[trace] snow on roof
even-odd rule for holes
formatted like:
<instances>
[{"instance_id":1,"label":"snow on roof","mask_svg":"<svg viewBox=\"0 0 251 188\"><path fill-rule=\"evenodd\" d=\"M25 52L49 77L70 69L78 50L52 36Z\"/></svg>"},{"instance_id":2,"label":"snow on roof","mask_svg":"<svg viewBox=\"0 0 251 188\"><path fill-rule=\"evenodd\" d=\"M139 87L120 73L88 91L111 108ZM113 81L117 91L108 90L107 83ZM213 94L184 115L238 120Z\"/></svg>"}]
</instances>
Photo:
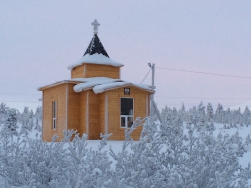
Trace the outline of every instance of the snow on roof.
<instances>
[{"instance_id":1,"label":"snow on roof","mask_svg":"<svg viewBox=\"0 0 251 188\"><path fill-rule=\"evenodd\" d=\"M83 78L78 78L76 79L72 79L59 81L51 84L42 86L37 88L38 91L40 91L46 88L48 88L58 85L66 83L75 83L84 82Z\"/></svg>"},{"instance_id":2,"label":"snow on roof","mask_svg":"<svg viewBox=\"0 0 251 188\"><path fill-rule=\"evenodd\" d=\"M42 90L46 88L53 87L60 84L68 83L72 83L76 84L73 88L75 92L79 92L90 89L93 89L94 93L101 93L105 91L121 87L126 86L134 86L141 89L145 90L149 92L154 92L154 87L152 86L127 82L120 79L116 79L105 77L92 77L90 78L75 78L67 80L60 81L55 83L38 88L38 90Z\"/></svg>"},{"instance_id":3,"label":"snow on roof","mask_svg":"<svg viewBox=\"0 0 251 188\"><path fill-rule=\"evenodd\" d=\"M68 67L69 70L71 70L75 67L76 67L85 63L93 64L108 65L118 67L124 66L123 64L116 62L111 59L107 57L102 54L101 54L96 53L92 55L88 54L85 55L75 63L69 66Z\"/></svg>"},{"instance_id":4,"label":"snow on roof","mask_svg":"<svg viewBox=\"0 0 251 188\"><path fill-rule=\"evenodd\" d=\"M115 89L116 88L126 86L130 86L128 85L134 86L141 89L146 90L150 92L154 92L154 88L151 86L140 84L136 84L120 80L121 79L115 79L103 77L95 77L91 78L88 78L84 83L80 83L74 86L74 88L73 88L75 92L79 92L90 89L93 89L94 93L101 93L107 90Z\"/></svg>"},{"instance_id":5,"label":"snow on roof","mask_svg":"<svg viewBox=\"0 0 251 188\"><path fill-rule=\"evenodd\" d=\"M112 82L99 85L95 86L93 89L94 93L101 93L105 91L105 90L109 90L115 88L126 86L131 84L130 82L126 82L122 81L123 82Z\"/></svg>"},{"instance_id":6,"label":"snow on roof","mask_svg":"<svg viewBox=\"0 0 251 188\"><path fill-rule=\"evenodd\" d=\"M81 83L74 86L74 91L76 92L80 92L84 90L86 90L92 88L97 85L102 84L110 83L118 81L122 81L119 79L114 79L103 77L95 77L97 78L92 78L88 80L84 83Z\"/></svg>"}]
</instances>

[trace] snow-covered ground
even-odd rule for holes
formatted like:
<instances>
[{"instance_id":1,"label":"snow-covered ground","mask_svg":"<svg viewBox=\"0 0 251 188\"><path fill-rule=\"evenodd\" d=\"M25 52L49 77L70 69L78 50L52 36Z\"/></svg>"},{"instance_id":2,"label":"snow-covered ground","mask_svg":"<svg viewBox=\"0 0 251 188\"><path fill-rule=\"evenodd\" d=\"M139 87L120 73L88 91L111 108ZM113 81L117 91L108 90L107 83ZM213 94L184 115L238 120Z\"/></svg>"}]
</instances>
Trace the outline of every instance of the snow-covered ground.
<instances>
[{"instance_id":1,"label":"snow-covered ground","mask_svg":"<svg viewBox=\"0 0 251 188\"><path fill-rule=\"evenodd\" d=\"M225 126L223 124L219 124L215 123L216 130L214 131L214 135L216 136L221 132L223 134L227 134L232 135L236 133L238 130L239 135L243 138L243 143L245 140L245 138L249 135L247 134L251 134L251 126L247 127L246 126L235 128L226 129L222 128ZM239 161L241 166L243 167L247 167L249 165L247 164L251 162L251 145L248 146L244 148L248 151L244 155Z\"/></svg>"},{"instance_id":2,"label":"snow-covered ground","mask_svg":"<svg viewBox=\"0 0 251 188\"><path fill-rule=\"evenodd\" d=\"M217 136L220 132L224 135L225 134L234 135L237 131L242 138L244 143L245 139L248 135L249 134L251 134L251 126L246 127L246 126L235 128L225 129L223 124L218 124L216 123L214 124L216 129L214 132L214 136ZM103 149L109 153L109 149L112 148L115 153L120 153L118 152L122 151L123 141L107 141L107 145ZM246 152L243 157L239 158L239 162L242 167L247 167L249 162L251 161L251 145L250 145L245 148L247 150L247 154ZM92 148L92 150L98 150L98 147L100 143L100 140L88 140L87 143L87 148ZM31 130L33 131L30 131L28 136L31 138L36 138L36 135L41 136L41 132L40 132L36 130ZM5 180L4 178L0 178L0 188L4 188L6 187ZM18 131L20 131L21 127L20 123L17 125L19 126ZM114 161L112 157L110 155L110 160L113 161ZM251 180L249 180L249 185L251 185ZM185 127L185 133L187 132ZM114 163L111 165L114 166Z\"/></svg>"}]
</instances>

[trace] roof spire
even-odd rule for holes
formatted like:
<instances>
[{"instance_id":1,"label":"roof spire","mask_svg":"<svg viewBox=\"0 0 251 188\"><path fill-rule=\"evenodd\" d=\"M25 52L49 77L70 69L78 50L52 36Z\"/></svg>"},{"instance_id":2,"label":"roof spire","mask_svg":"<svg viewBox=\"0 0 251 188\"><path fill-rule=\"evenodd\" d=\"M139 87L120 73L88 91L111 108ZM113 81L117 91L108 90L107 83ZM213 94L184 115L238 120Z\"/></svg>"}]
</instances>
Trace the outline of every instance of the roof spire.
<instances>
[{"instance_id":1,"label":"roof spire","mask_svg":"<svg viewBox=\"0 0 251 188\"><path fill-rule=\"evenodd\" d=\"M98 26L100 26L100 25L95 18L94 22L90 23L93 25L94 29L94 35L97 35L98 33Z\"/></svg>"},{"instance_id":2,"label":"roof spire","mask_svg":"<svg viewBox=\"0 0 251 188\"><path fill-rule=\"evenodd\" d=\"M109 57L102 44L97 34L98 32L98 26L100 25L95 18L94 22L90 23L93 25L94 29L94 35L87 49L84 54L84 56L87 54L92 55L96 53L101 54L109 58Z\"/></svg>"}]
</instances>

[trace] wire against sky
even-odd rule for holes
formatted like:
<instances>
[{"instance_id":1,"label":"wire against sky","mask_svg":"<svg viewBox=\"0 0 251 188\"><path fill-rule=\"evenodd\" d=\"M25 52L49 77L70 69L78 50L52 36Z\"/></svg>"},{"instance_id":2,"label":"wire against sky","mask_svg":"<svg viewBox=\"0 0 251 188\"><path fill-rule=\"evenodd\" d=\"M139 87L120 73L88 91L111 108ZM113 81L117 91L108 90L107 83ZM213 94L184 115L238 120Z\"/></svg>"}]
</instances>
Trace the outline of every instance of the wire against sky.
<instances>
[{"instance_id":1,"label":"wire against sky","mask_svg":"<svg viewBox=\"0 0 251 188\"><path fill-rule=\"evenodd\" d=\"M238 98L234 98L222 97L170 97L160 96L156 96L154 97L161 98L166 98L175 99L173 98L181 99L185 98L190 99L229 99L234 100L245 99L249 99L250 101L251 97Z\"/></svg>"},{"instance_id":2,"label":"wire against sky","mask_svg":"<svg viewBox=\"0 0 251 188\"><path fill-rule=\"evenodd\" d=\"M42 95L40 94L35 94L21 93L0 93L0 95Z\"/></svg>"},{"instance_id":3,"label":"wire against sky","mask_svg":"<svg viewBox=\"0 0 251 188\"><path fill-rule=\"evenodd\" d=\"M4 102L2 103L8 102L21 103L40 103L43 101L0 101L0 103Z\"/></svg>"},{"instance_id":4,"label":"wire against sky","mask_svg":"<svg viewBox=\"0 0 251 188\"><path fill-rule=\"evenodd\" d=\"M148 72L144 78L141 82L142 84L143 82L146 78L151 70L151 67Z\"/></svg>"},{"instance_id":5,"label":"wire against sky","mask_svg":"<svg viewBox=\"0 0 251 188\"><path fill-rule=\"evenodd\" d=\"M154 67L158 69L163 69L173 71L185 72L190 73L202 74L207 75L221 76L226 77L238 78L245 79L251 79L251 77L240 76L236 75L231 75L223 74L213 73L198 71L189 70L179 69L170 68L162 67Z\"/></svg>"}]
</instances>

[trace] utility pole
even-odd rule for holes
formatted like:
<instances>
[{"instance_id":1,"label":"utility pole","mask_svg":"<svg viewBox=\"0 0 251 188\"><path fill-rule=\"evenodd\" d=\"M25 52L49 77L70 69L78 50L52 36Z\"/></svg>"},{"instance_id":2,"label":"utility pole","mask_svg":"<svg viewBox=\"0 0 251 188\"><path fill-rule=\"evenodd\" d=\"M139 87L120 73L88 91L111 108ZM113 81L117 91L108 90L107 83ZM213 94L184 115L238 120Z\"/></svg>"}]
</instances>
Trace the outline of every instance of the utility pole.
<instances>
[{"instance_id":1,"label":"utility pole","mask_svg":"<svg viewBox=\"0 0 251 188\"><path fill-rule=\"evenodd\" d=\"M161 124L164 124L164 121L163 121L159 111L155 102L154 101L154 94L151 95L151 100L150 113L151 121L153 121L153 119L154 111L155 111ZM154 63L150 64L152 63L148 63L148 65L152 70L152 88L155 89L154 83L155 79L155 65Z\"/></svg>"},{"instance_id":2,"label":"utility pole","mask_svg":"<svg viewBox=\"0 0 251 188\"><path fill-rule=\"evenodd\" d=\"M152 70L152 86L154 86L154 83L155 79L154 81L155 77L155 66L154 62L151 66ZM152 101L154 101L154 93L152 96Z\"/></svg>"},{"instance_id":3,"label":"utility pole","mask_svg":"<svg viewBox=\"0 0 251 188\"><path fill-rule=\"evenodd\" d=\"M152 63L148 63L148 65L152 70L152 86L154 86L154 82L155 72L155 64L154 63L150 64Z\"/></svg>"},{"instance_id":4,"label":"utility pole","mask_svg":"<svg viewBox=\"0 0 251 188\"><path fill-rule=\"evenodd\" d=\"M155 70L155 64L154 63L150 64L152 63L148 63L148 65L152 70L152 87L155 88L154 84ZM153 116L154 108L153 104L154 106L153 102L154 104L154 94L152 94L151 97L151 103L150 112L151 118Z\"/></svg>"}]
</instances>

